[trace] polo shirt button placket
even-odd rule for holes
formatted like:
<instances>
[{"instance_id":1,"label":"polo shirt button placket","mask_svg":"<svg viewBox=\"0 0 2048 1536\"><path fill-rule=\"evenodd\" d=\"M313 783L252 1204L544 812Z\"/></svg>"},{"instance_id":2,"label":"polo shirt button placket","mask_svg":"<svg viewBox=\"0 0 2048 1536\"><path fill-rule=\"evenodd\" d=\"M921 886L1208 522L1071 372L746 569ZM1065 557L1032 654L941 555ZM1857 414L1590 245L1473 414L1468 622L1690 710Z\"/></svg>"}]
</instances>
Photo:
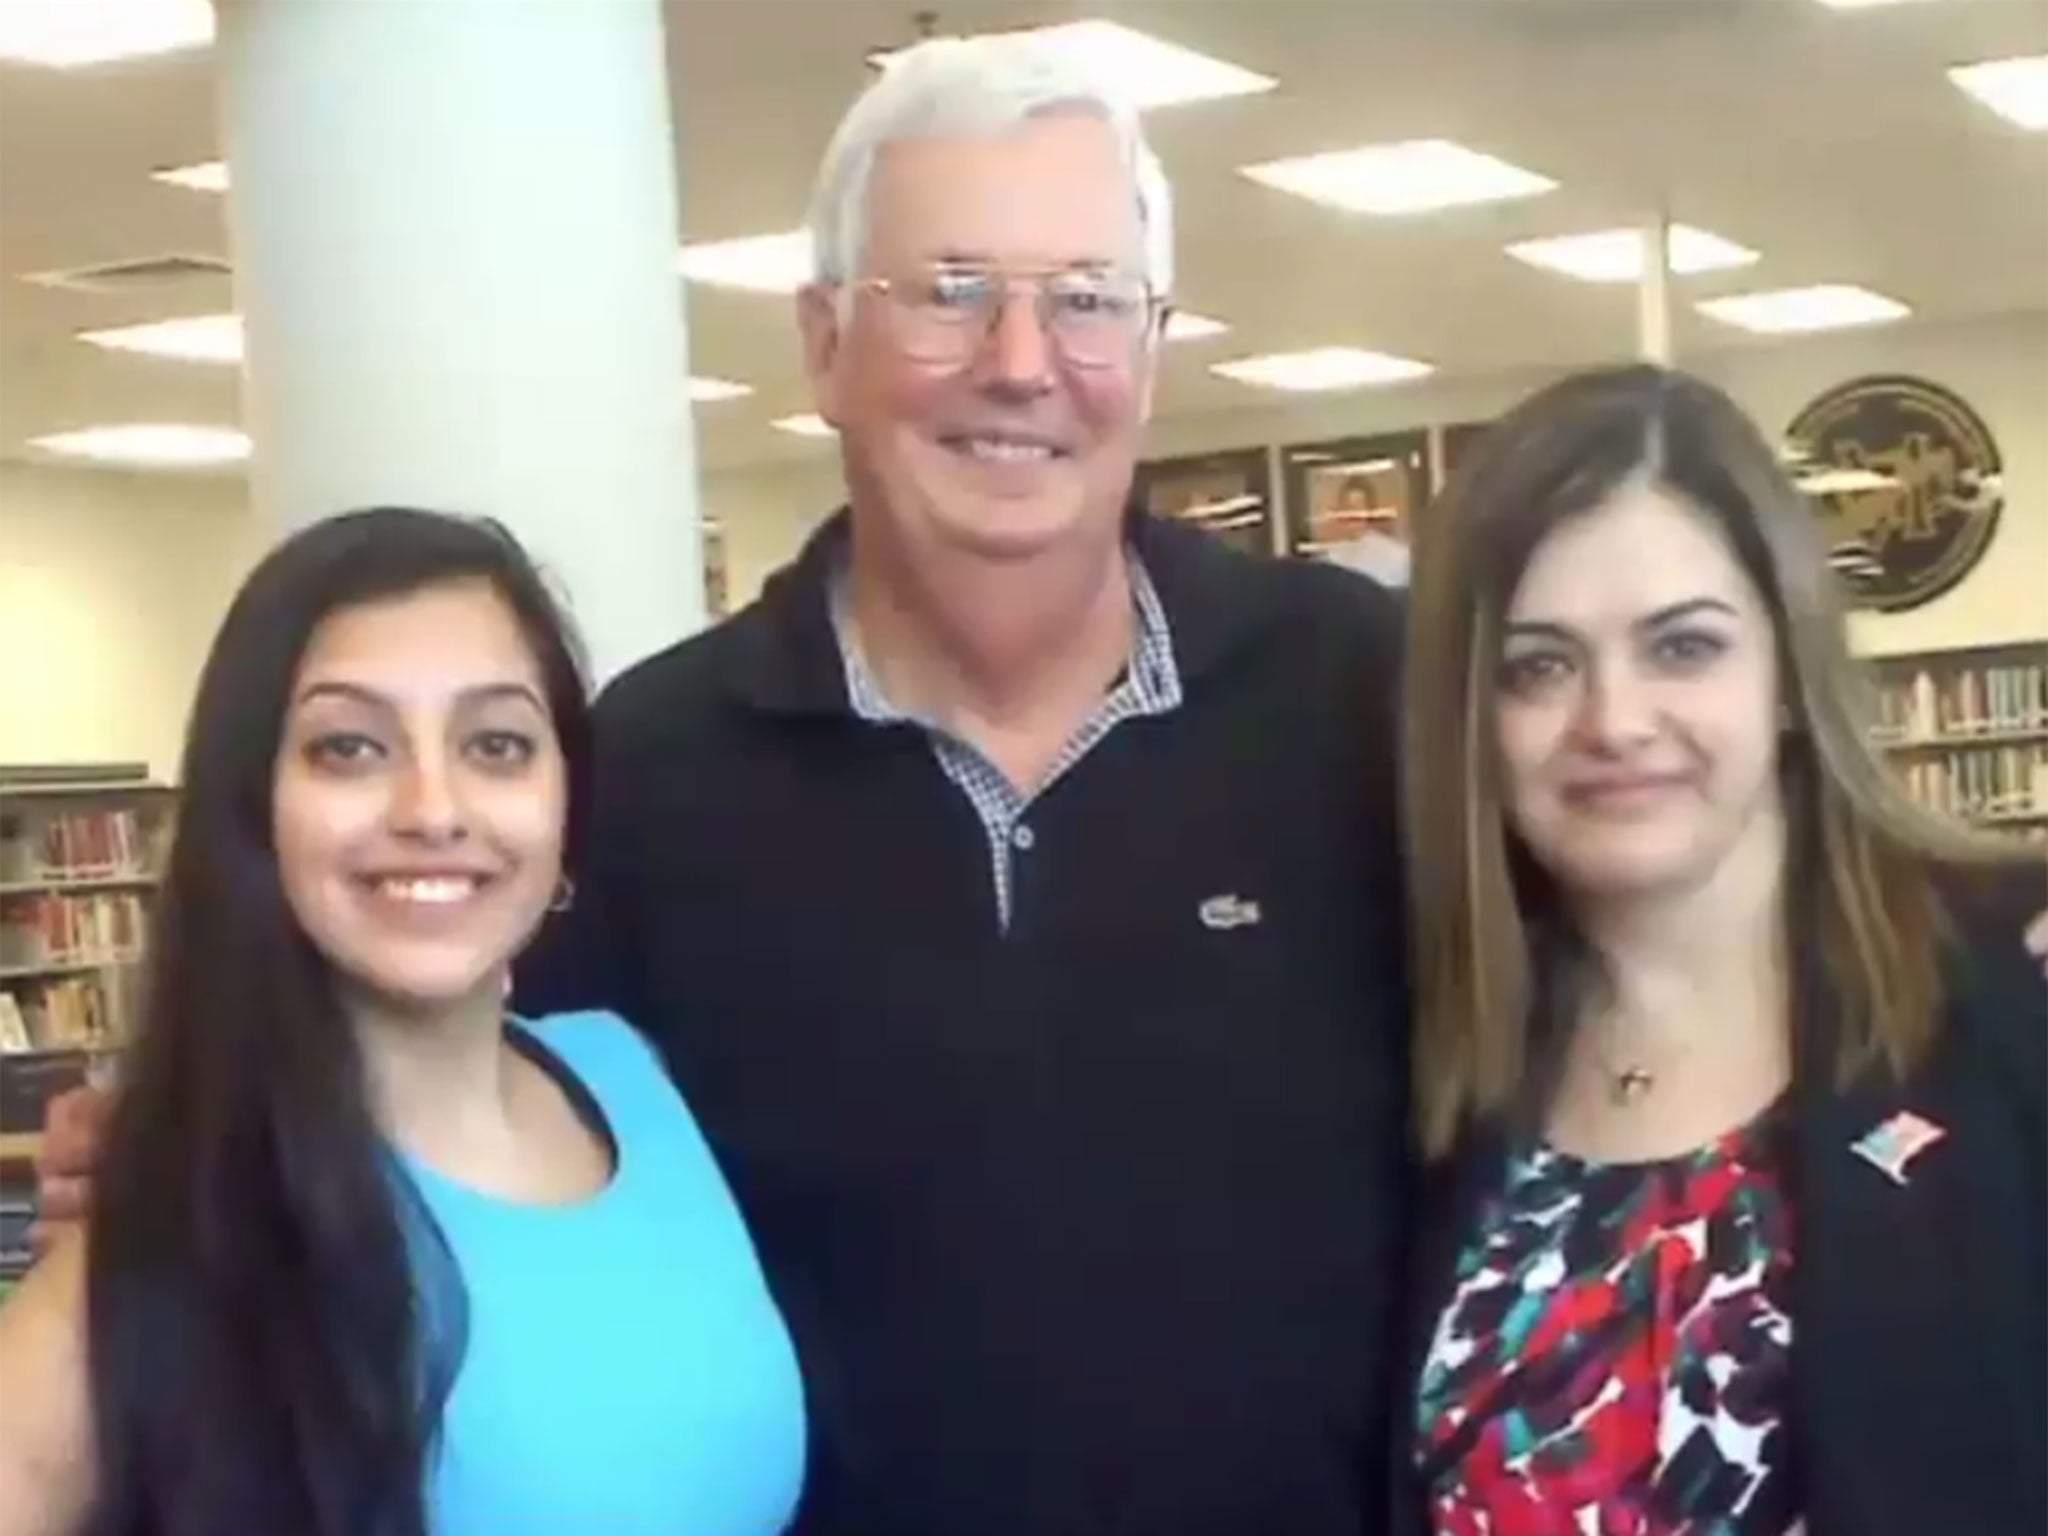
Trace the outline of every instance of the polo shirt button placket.
<instances>
[{"instance_id":1,"label":"polo shirt button placket","mask_svg":"<svg viewBox=\"0 0 2048 1536\"><path fill-rule=\"evenodd\" d=\"M1006 925L1013 937L1023 908L1027 876L1024 868L1025 858L1036 845L1036 834L1029 824L1020 820L1012 824L1004 835L1004 858L1007 866L1006 881L1008 888L1008 919Z\"/></svg>"}]
</instances>

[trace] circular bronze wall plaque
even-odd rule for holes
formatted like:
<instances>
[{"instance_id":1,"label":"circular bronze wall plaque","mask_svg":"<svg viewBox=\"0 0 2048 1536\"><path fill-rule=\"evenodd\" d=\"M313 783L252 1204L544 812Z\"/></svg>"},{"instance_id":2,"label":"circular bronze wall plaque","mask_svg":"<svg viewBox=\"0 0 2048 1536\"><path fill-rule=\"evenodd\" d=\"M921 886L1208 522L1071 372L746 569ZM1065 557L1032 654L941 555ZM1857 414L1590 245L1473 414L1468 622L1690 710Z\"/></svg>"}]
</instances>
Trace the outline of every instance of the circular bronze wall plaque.
<instances>
[{"instance_id":1,"label":"circular bronze wall plaque","mask_svg":"<svg viewBox=\"0 0 2048 1536\"><path fill-rule=\"evenodd\" d=\"M1802 410L1789 429L1794 472L1822 515L1832 546L1860 550L1849 584L1856 606L1891 612L1918 607L1950 589L1976 565L1991 540L2003 503L2002 466L1996 445L1981 419L1956 394L1926 381L1902 376L1860 378L1829 391Z\"/></svg>"}]
</instances>

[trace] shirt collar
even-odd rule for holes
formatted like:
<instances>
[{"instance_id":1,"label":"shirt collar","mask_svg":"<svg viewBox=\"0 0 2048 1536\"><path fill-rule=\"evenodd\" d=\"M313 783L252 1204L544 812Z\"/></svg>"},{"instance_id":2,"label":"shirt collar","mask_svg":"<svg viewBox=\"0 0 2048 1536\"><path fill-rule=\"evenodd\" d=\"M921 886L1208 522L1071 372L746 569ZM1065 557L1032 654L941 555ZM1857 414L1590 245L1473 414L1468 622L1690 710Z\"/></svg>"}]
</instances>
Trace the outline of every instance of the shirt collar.
<instances>
[{"instance_id":1,"label":"shirt collar","mask_svg":"<svg viewBox=\"0 0 2048 1536\"><path fill-rule=\"evenodd\" d=\"M1132 652L1117 690L1127 690L1134 712L1146 715L1163 714L1179 706L1183 693L1167 616L1156 587L1135 549L1129 551L1128 565L1135 622ZM932 724L897 708L886 697L867 660L851 612L847 552L843 545L828 575L828 611L844 675L848 703L856 715L871 722Z\"/></svg>"},{"instance_id":2,"label":"shirt collar","mask_svg":"<svg viewBox=\"0 0 2048 1536\"><path fill-rule=\"evenodd\" d=\"M1247 559L1205 531L1131 507L1127 515L1133 597L1138 619L1129 683L1155 712L1176 707L1189 687L1257 629L1261 617L1244 581ZM770 578L757 602L727 624L735 654L725 674L728 687L743 703L773 711L804 714L844 714L855 707L855 684L833 610L837 573L844 569L850 535L849 513L842 506L811 537L796 559Z\"/></svg>"}]
</instances>

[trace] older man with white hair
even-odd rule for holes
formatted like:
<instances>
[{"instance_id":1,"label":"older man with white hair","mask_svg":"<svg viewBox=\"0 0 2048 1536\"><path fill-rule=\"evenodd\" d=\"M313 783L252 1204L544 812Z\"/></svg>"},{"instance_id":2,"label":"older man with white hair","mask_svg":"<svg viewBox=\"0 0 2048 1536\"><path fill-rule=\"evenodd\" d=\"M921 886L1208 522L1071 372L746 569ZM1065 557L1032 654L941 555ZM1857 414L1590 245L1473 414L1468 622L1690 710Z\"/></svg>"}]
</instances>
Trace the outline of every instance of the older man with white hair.
<instances>
[{"instance_id":1,"label":"older man with white hair","mask_svg":"<svg viewBox=\"0 0 2048 1536\"><path fill-rule=\"evenodd\" d=\"M850 110L823 163L813 216L818 274L798 312L817 409L838 428L849 501L749 611L620 678L599 705L598 817L575 908L527 973L535 1003L611 1005L655 1039L725 1160L799 1343L816 1431L806 1529L850 1536L1352 1536L1377 1524L1387 1452L1391 1325L1403 1250L1405 992L1391 764L1397 613L1373 585L1308 563L1257 562L1127 507L1172 288L1171 193L1130 109L1021 39L926 43L895 64Z\"/></svg>"}]
</instances>

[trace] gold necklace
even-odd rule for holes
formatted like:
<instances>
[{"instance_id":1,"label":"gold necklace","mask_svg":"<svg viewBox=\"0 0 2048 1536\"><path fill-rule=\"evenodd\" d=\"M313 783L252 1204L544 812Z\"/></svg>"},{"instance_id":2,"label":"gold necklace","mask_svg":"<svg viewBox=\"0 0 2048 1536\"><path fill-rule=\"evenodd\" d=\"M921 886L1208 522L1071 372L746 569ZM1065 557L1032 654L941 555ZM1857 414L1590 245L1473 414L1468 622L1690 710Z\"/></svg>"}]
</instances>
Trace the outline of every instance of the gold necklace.
<instances>
[{"instance_id":1,"label":"gold necklace","mask_svg":"<svg viewBox=\"0 0 2048 1536\"><path fill-rule=\"evenodd\" d=\"M1611 1010L1603 1014L1595 1033L1595 1062L1604 1079L1609 1103L1618 1108L1630 1108L1652 1093L1658 1084L1658 1074L1641 1058L1618 1061L1611 1047L1619 1032L1617 1016Z\"/></svg>"},{"instance_id":2,"label":"gold necklace","mask_svg":"<svg viewBox=\"0 0 2048 1536\"><path fill-rule=\"evenodd\" d=\"M1607 1092L1610 1103L1619 1108L1627 1108L1650 1093L1656 1086L1656 1075L1645 1066L1634 1064L1618 1068L1603 1059L1600 1064L1607 1081Z\"/></svg>"}]
</instances>

